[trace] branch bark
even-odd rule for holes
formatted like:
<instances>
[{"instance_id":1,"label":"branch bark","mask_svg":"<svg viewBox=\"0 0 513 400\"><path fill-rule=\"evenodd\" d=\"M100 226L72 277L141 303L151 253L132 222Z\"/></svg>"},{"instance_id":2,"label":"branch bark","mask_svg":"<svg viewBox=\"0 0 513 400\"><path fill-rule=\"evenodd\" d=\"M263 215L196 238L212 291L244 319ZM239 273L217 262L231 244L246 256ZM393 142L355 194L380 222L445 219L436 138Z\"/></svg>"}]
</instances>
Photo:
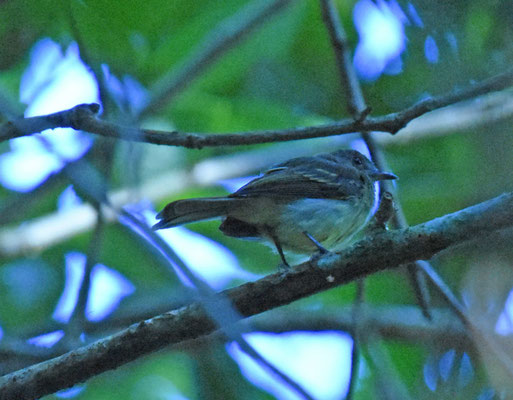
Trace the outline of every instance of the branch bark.
<instances>
[{"instance_id":1,"label":"branch bark","mask_svg":"<svg viewBox=\"0 0 513 400\"><path fill-rule=\"evenodd\" d=\"M224 292L241 315L246 317L260 313L382 270L420 259L427 259L449 247L494 231L513 226L513 193L508 193L488 201L410 228L380 233L364 239L342 252L325 255L314 261L304 263L285 273L275 273L257 281L248 283ZM212 333L217 328L197 302L187 306L135 324L116 334L58 357L13 373L0 378L0 398L33 399L74 385L108 370L113 369L166 346Z\"/></svg>"},{"instance_id":2,"label":"branch bark","mask_svg":"<svg viewBox=\"0 0 513 400\"><path fill-rule=\"evenodd\" d=\"M463 90L458 90L452 93L423 100L401 111L377 117L367 117L361 120L345 119L325 125L279 130L254 131L224 134L192 133L173 131L166 132L119 125L96 118L99 108L98 104L81 104L71 109L43 116L17 119L3 124L0 128L0 142L7 140L40 132L46 129L53 129L61 127L69 127L103 136L117 138L122 140L199 149L205 147L246 145L333 136L364 131L372 131L387 132L394 134L406 126L412 120L431 111L442 108L461 101L468 100L489 93L507 88L513 85L513 69L482 81Z\"/></svg>"}]
</instances>

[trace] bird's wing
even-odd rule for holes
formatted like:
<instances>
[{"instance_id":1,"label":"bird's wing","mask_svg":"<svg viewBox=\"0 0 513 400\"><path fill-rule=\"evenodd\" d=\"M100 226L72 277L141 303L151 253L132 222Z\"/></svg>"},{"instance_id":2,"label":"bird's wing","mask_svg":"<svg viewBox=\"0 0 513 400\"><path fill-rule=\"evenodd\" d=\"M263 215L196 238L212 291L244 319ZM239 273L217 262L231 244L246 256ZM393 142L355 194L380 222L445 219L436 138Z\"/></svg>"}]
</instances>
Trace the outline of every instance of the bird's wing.
<instances>
[{"instance_id":1,"label":"bird's wing","mask_svg":"<svg viewBox=\"0 0 513 400\"><path fill-rule=\"evenodd\" d=\"M361 190L361 184L358 177L346 170L342 169L334 163L330 163L322 159L307 157L293 159L271 168L262 176L253 180L228 197L254 197L261 196L284 197L329 198L343 199L354 196Z\"/></svg>"}]
</instances>

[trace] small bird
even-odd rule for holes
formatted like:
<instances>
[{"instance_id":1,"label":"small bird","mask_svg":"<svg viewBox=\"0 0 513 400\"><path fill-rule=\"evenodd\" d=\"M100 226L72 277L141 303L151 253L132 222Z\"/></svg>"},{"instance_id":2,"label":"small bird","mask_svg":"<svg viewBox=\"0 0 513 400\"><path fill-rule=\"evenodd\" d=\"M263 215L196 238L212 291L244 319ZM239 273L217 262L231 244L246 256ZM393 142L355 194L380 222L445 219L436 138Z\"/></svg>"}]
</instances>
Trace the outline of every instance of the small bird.
<instances>
[{"instance_id":1,"label":"small bird","mask_svg":"<svg viewBox=\"0 0 513 400\"><path fill-rule=\"evenodd\" d=\"M274 245L284 265L289 266L284 254L284 250L302 254L312 254L317 250L321 252L340 249L347 245L351 238L365 226L369 218L375 202L375 181L394 179L398 178L394 174L378 170L370 160L356 150L339 150L332 153L325 153L310 157L298 157L272 167L264 173L228 196L186 199L169 203L156 217L160 220L152 229L170 228L187 223L218 217L223 219L219 228L225 235L240 238L264 238Z\"/></svg>"}]
</instances>

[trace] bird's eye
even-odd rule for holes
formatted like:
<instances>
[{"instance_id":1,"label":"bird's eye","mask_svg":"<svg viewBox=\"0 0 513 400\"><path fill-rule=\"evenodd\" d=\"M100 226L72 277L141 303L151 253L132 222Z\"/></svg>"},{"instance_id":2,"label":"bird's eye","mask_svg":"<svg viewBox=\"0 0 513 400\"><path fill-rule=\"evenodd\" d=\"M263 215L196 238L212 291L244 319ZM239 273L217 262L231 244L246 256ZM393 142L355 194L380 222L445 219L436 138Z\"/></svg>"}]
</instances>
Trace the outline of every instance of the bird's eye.
<instances>
[{"instance_id":1,"label":"bird's eye","mask_svg":"<svg viewBox=\"0 0 513 400\"><path fill-rule=\"evenodd\" d=\"M362 165L362 159L359 157L354 157L353 162L354 164L358 166Z\"/></svg>"}]
</instances>

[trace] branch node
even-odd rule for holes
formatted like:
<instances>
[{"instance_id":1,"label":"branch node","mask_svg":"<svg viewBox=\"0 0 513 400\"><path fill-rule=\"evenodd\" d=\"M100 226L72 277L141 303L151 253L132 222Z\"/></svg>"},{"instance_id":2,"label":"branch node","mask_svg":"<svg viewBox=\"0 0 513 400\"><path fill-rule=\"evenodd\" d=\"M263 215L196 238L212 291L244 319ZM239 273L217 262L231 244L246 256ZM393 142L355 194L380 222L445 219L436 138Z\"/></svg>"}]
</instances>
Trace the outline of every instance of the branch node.
<instances>
[{"instance_id":1,"label":"branch node","mask_svg":"<svg viewBox=\"0 0 513 400\"><path fill-rule=\"evenodd\" d=\"M99 113L100 105L97 103L84 103L76 106L70 110L70 114L69 119L70 125L73 129L80 130L84 120L88 119Z\"/></svg>"},{"instance_id":2,"label":"branch node","mask_svg":"<svg viewBox=\"0 0 513 400\"><path fill-rule=\"evenodd\" d=\"M368 106L360 112L357 112L355 116L355 122L358 123L363 123L370 114L372 111L372 107Z\"/></svg>"},{"instance_id":3,"label":"branch node","mask_svg":"<svg viewBox=\"0 0 513 400\"><path fill-rule=\"evenodd\" d=\"M184 146L187 148L196 149L200 150L203 148L202 139L202 138L192 134L186 137L185 144Z\"/></svg>"}]
</instances>

